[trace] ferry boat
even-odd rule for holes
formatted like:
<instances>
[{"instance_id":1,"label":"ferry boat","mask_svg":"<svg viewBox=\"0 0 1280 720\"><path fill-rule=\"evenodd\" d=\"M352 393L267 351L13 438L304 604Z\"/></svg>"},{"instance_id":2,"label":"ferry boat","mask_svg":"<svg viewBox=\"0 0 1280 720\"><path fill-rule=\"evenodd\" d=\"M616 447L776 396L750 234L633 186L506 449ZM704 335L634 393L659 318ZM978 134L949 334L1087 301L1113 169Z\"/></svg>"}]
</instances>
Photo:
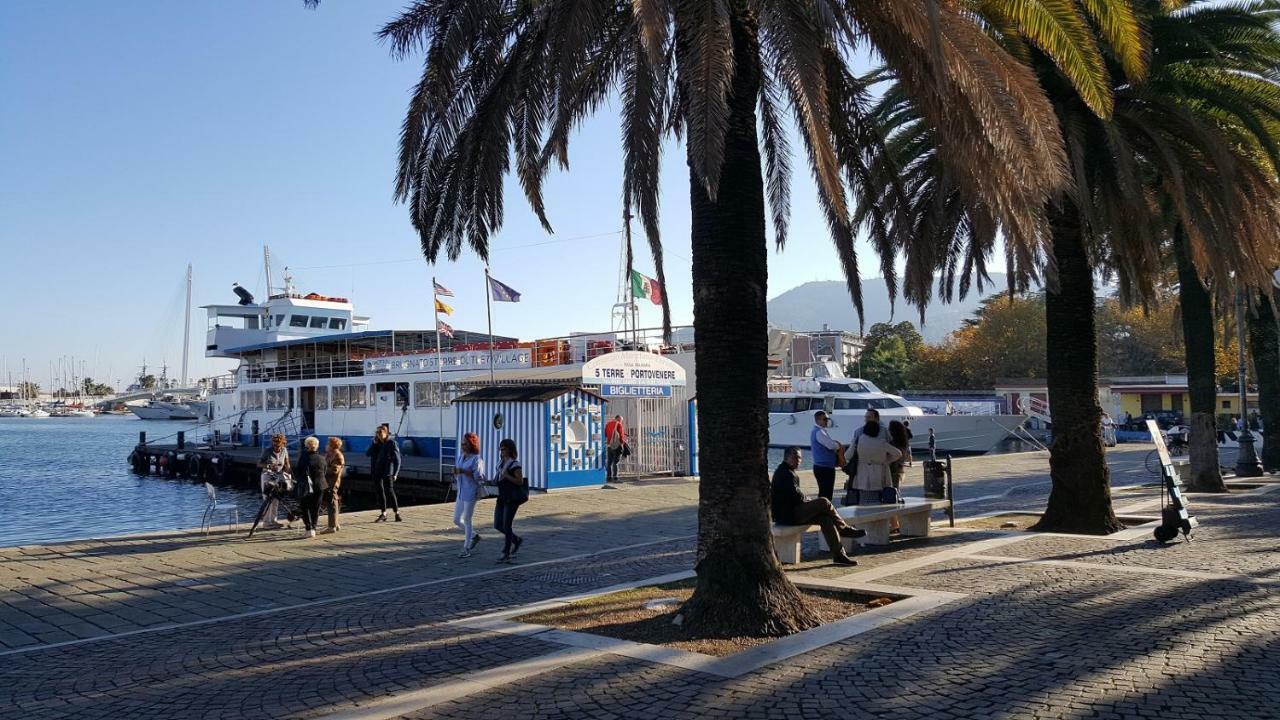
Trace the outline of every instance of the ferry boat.
<instances>
[{"instance_id":1,"label":"ferry boat","mask_svg":"<svg viewBox=\"0 0 1280 720\"><path fill-rule=\"evenodd\" d=\"M855 429L863 425L865 412L869 407L878 410L883 424L896 420L910 421L913 451L928 450L928 429L934 429L936 450L940 453L981 454L990 451L1021 427L1027 416L1003 414L965 415L930 414L899 396L883 392L873 383L865 379L845 377L837 362L825 360L809 363L805 376L770 379L769 390L770 446L780 448L795 446L808 449L814 413L823 409L831 418L831 436L841 442L849 442Z\"/></svg>"},{"instance_id":2,"label":"ferry boat","mask_svg":"<svg viewBox=\"0 0 1280 720\"><path fill-rule=\"evenodd\" d=\"M552 383L581 386L607 396L610 389L585 379L587 362L614 351L641 350L667 357L693 375L692 344L663 345L646 332L583 334L526 342L517 339L455 329L452 338L439 338L434 330L369 330L369 317L357 315L349 299L295 292L288 276L283 289L260 304L240 287L240 303L202 306L208 313L206 356L240 361L233 374L209 382L211 429L224 441L248 444L279 432L292 439L309 435L342 437L348 452L362 453L370 445L375 429L385 423L407 454L452 461L457 421L452 399L492 384ZM665 389L661 399L609 397L609 411L625 415L634 439L629 468L636 476L674 473L688 464L688 422L693 383ZM680 328L676 333L687 338L691 329Z\"/></svg>"}]
</instances>

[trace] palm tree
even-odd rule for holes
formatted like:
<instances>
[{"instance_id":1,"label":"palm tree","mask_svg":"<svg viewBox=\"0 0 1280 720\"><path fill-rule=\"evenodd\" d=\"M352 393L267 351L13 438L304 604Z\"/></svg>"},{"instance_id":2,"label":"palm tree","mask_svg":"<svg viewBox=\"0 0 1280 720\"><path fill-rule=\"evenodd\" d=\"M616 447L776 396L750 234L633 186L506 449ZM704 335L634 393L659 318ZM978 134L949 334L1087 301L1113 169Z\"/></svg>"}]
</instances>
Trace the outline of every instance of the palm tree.
<instances>
[{"instance_id":1,"label":"palm tree","mask_svg":"<svg viewBox=\"0 0 1280 720\"><path fill-rule=\"evenodd\" d=\"M1221 8L1209 3L1189 3L1186 10L1169 11L1156 0L1137 2L1152 42L1147 75L1116 48L1116 34L1094 18L1105 42L1113 100L1111 117L1104 117L1072 81L1012 32L1023 27L998 18L988 23L1000 40L1035 67L1059 117L1072 169L1073 189L1046 208L1050 237L1045 265L1048 374L1054 441L1051 451L1052 491L1038 529L1101 534L1121 528L1110 503L1109 473L1100 439L1094 283L1099 270L1115 277L1127 302L1153 297L1164 245L1174 226L1196 268L1223 277L1235 271L1256 279L1263 263L1275 253L1276 216L1270 128L1275 126L1275 85L1257 71L1259 63L1275 65L1271 41L1258 27L1263 5ZM904 196L912 226L904 288L907 299L922 308L933 298L933 275L940 274L939 294L945 301L985 279L985 264L1002 228L987 206L967 200L953 175L937 162L937 141L905 94L891 89L877 113L891 139L876 171L888 175L903 167L903 194L877 196L883 205ZM1010 274L1020 290L1036 277L1037 248L1004 229ZM1250 58L1225 68L1216 56L1222 51ZM1215 237L1233 237L1232 243L1213 243Z\"/></svg>"},{"instance_id":2,"label":"palm tree","mask_svg":"<svg viewBox=\"0 0 1280 720\"><path fill-rule=\"evenodd\" d=\"M661 281L665 282L658 225L658 160L667 136L683 137L689 169L701 467L696 592L683 610L686 627L704 634L779 634L811 626L818 621L783 574L773 555L768 512L766 353L766 196L779 246L786 241L791 164L786 122L795 119L855 306L862 308L848 191L869 180L866 160L880 140L866 116L872 99L848 67L853 49L870 47L891 68L927 124L947 141L943 162L1006 228L1034 228L1047 198L1064 186L1066 165L1055 118L1029 70L1007 54L950 0L417 0L380 32L398 57L422 52L426 60L402 127L396 197L407 204L427 261L458 257L465 245L484 258L503 217L503 178L513 166L529 203L547 230L551 230L541 184L552 162L568 167L568 140L578 123L612 95L620 98L623 158L622 213L638 210ZM891 222L872 208L871 236L882 252L882 269L893 286Z\"/></svg>"},{"instance_id":3,"label":"palm tree","mask_svg":"<svg viewBox=\"0 0 1280 720\"><path fill-rule=\"evenodd\" d=\"M1265 471L1280 471L1280 327L1275 308L1280 299L1275 289L1258 292L1250 312L1247 317L1250 348L1254 367L1258 375L1257 380L1260 413L1263 423L1263 438L1261 458Z\"/></svg>"}]
</instances>

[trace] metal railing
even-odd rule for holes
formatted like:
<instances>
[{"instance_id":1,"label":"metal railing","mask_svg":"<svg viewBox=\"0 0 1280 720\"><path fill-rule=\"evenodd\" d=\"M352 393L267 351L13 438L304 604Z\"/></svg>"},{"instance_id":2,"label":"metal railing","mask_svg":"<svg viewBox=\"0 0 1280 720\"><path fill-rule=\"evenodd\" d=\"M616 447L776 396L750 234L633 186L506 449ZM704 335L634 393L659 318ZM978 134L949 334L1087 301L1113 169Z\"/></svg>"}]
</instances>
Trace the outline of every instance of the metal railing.
<instances>
[{"instance_id":1,"label":"metal railing","mask_svg":"<svg viewBox=\"0 0 1280 720\"><path fill-rule=\"evenodd\" d=\"M581 364L606 354L619 351L633 350L667 355L693 352L692 326L673 327L673 343L664 343L661 328L646 328L632 331L562 336L521 343L496 343L495 349L509 350L513 349L528 350L532 367ZM248 364L241 369L238 377L218 378L217 386L212 392L223 393L235 390L239 386L261 383L356 377L366 376L364 360L385 357L425 356L436 354L433 349L408 352L353 353L350 357ZM487 352L489 343L471 343L444 349L444 352Z\"/></svg>"}]
</instances>

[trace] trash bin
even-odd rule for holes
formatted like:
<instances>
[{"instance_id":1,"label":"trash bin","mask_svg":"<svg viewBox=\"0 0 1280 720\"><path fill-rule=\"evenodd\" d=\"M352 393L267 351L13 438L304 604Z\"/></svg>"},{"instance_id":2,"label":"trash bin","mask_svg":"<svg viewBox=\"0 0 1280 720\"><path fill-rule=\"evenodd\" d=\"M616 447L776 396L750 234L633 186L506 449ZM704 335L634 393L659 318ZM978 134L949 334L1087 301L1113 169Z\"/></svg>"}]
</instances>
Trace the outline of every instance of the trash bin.
<instances>
[{"instance_id":1,"label":"trash bin","mask_svg":"<svg viewBox=\"0 0 1280 720\"><path fill-rule=\"evenodd\" d=\"M947 499L946 474L946 464L941 461L925 461L923 465L924 473L924 494L926 498L935 499Z\"/></svg>"}]
</instances>

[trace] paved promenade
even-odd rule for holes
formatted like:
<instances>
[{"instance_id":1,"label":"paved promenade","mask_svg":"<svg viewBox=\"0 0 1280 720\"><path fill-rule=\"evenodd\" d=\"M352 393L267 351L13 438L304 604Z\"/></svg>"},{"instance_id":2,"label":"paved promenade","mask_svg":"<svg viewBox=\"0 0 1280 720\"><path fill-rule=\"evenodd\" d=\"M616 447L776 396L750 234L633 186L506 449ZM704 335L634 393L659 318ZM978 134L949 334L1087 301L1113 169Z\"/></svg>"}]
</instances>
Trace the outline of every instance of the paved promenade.
<instances>
[{"instance_id":1,"label":"paved promenade","mask_svg":"<svg viewBox=\"0 0 1280 720\"><path fill-rule=\"evenodd\" d=\"M857 568L836 568L822 558L812 534L793 576L853 586L889 586L939 600L937 605L773 665L731 676L678 667L655 657L576 647L551 633L513 635L486 629L476 616L691 569L696 485L674 481L538 496L522 509L518 527L527 540L519 566L494 565L500 539L490 530L471 559L457 559L460 540L448 506L412 508L403 523L373 524L374 512L347 515L342 533L307 541L280 530L246 540L243 533L176 533L0 550L0 718L272 718L287 717L540 718L1076 717L1280 718L1280 483L1224 496L1190 496L1201 525L1192 544L1155 545L1146 529L1107 539L939 529L933 537L860 554ZM960 517L999 509L1041 509L1048 486L1044 453L956 461ZM1111 453L1120 507L1148 514L1159 507L1139 449Z\"/></svg>"}]
</instances>

